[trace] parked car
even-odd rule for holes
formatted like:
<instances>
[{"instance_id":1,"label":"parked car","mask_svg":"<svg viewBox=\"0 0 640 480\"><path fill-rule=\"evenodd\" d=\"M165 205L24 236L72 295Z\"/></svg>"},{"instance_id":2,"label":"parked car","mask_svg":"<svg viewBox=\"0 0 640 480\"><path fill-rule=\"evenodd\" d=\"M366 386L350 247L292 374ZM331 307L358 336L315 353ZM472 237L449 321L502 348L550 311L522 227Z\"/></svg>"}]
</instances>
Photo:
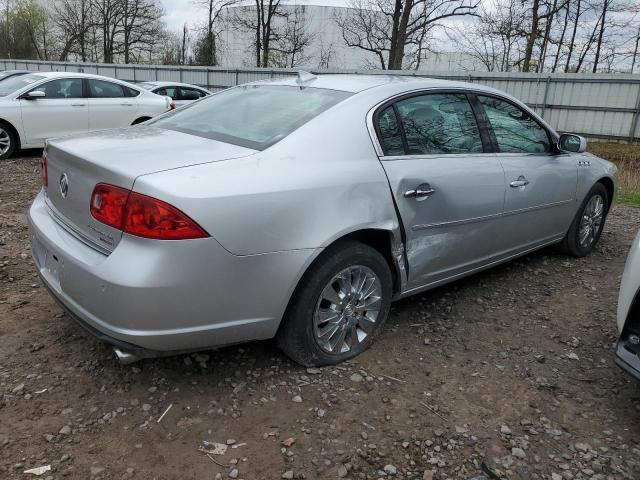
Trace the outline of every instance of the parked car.
<instances>
[{"instance_id":1,"label":"parked car","mask_svg":"<svg viewBox=\"0 0 640 480\"><path fill-rule=\"evenodd\" d=\"M617 315L617 325L620 335L617 343L615 360L619 366L640 381L640 258L640 231L632 244L626 263L619 292Z\"/></svg>"},{"instance_id":2,"label":"parked car","mask_svg":"<svg viewBox=\"0 0 640 480\"><path fill-rule=\"evenodd\" d=\"M586 140L573 134L560 135L521 102L495 89L466 83L387 76L331 75L314 77L308 74L295 79L281 79L235 87L136 127L50 140L42 160L43 187L30 208L31 246L39 274L52 293L79 321L99 337L115 345L117 354L125 361L166 352L186 351L273 337L291 358L304 365L333 364L357 355L371 345L389 315L391 301L430 289L551 244L560 244L570 255L587 256L599 239L614 193L616 166L585 152Z\"/></svg>"},{"instance_id":3,"label":"parked car","mask_svg":"<svg viewBox=\"0 0 640 480\"><path fill-rule=\"evenodd\" d=\"M0 71L0 81L6 80L6 79L21 75L29 74L30 73L34 73L34 72L27 70L6 70L4 71Z\"/></svg>"},{"instance_id":4,"label":"parked car","mask_svg":"<svg viewBox=\"0 0 640 480\"><path fill-rule=\"evenodd\" d=\"M18 148L32 148L43 147L46 139L96 130L132 125L146 120L165 112L171 108L171 98L156 95L143 89L115 79L89 74L65 72L38 72L8 78L0 83L0 159L7 158Z\"/></svg>"},{"instance_id":5,"label":"parked car","mask_svg":"<svg viewBox=\"0 0 640 480\"><path fill-rule=\"evenodd\" d=\"M180 83L163 81L155 81L153 82L144 82L139 84L139 86L159 95L168 96L173 100L177 107L188 104L212 94L212 92L201 87L184 83Z\"/></svg>"}]
</instances>

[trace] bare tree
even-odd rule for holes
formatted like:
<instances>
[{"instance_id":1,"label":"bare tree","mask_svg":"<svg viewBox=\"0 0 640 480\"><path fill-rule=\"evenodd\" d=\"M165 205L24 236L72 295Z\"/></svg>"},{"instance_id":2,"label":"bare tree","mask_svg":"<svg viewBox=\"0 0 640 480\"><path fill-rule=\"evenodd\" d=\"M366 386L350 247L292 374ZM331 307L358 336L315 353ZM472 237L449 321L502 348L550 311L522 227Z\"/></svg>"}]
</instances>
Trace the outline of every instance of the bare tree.
<instances>
[{"instance_id":1,"label":"bare tree","mask_svg":"<svg viewBox=\"0 0 640 480\"><path fill-rule=\"evenodd\" d=\"M252 33L254 37L254 45L255 65L258 67L266 67L270 65L272 49L273 44L279 40L283 34L282 20L287 20L288 13L283 10L280 4L281 0L254 0L254 5L235 8L230 21L235 27ZM281 21L277 24L277 18Z\"/></svg>"},{"instance_id":2,"label":"bare tree","mask_svg":"<svg viewBox=\"0 0 640 480\"><path fill-rule=\"evenodd\" d=\"M198 8L206 10L207 16L201 35L197 43L197 49L196 58L198 64L205 65L218 65L218 47L217 42L218 34L216 27L221 14L229 7L236 4L238 0L194 0L194 3Z\"/></svg>"},{"instance_id":3,"label":"bare tree","mask_svg":"<svg viewBox=\"0 0 640 480\"><path fill-rule=\"evenodd\" d=\"M90 42L90 32L95 20L92 15L93 13L91 0L62 0L53 4L53 17L55 24L59 30L62 38L63 44L61 51L58 58L63 61L68 59L69 54L73 52L79 55L81 61L87 61L88 55L88 45Z\"/></svg>"},{"instance_id":4,"label":"bare tree","mask_svg":"<svg viewBox=\"0 0 640 480\"><path fill-rule=\"evenodd\" d=\"M309 31L308 23L306 20L306 9L302 6L296 6L294 10L287 13L286 21L283 30L271 47L271 63L275 66L285 68L293 68L304 64L310 59L305 53L306 50L316 38L316 32Z\"/></svg>"},{"instance_id":5,"label":"bare tree","mask_svg":"<svg viewBox=\"0 0 640 480\"><path fill-rule=\"evenodd\" d=\"M154 0L123 0L122 25L122 32L124 63L131 63L132 55L136 48L154 43L157 39L157 36L160 29L160 20L163 14L163 10L159 6Z\"/></svg>"},{"instance_id":6,"label":"bare tree","mask_svg":"<svg viewBox=\"0 0 640 480\"><path fill-rule=\"evenodd\" d=\"M352 0L351 6L335 18L341 30L343 38L347 45L371 52L379 59L381 69L402 69L407 49L413 49L414 54L423 47L422 41L429 30L441 24L443 20L454 17L475 15L479 2L475 0Z\"/></svg>"}]
</instances>

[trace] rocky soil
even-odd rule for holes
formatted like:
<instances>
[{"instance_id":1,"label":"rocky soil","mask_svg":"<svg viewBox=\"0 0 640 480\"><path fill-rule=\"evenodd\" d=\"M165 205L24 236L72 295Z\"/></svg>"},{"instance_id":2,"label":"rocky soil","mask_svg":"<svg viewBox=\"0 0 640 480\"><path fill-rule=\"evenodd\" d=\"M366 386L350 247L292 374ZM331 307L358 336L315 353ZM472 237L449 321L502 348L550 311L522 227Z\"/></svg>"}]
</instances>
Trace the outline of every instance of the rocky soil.
<instances>
[{"instance_id":1,"label":"rocky soil","mask_svg":"<svg viewBox=\"0 0 640 480\"><path fill-rule=\"evenodd\" d=\"M94 479L347 479L602 480L640 479L640 385L613 364L617 292L626 254L640 222L640 210L620 205L612 211L597 251L585 259L573 259L548 249L444 287L395 303L388 326L374 347L354 361L330 368L306 369L288 361L269 341L186 356L143 361L132 366L119 366L110 348L96 341L65 316L38 280L29 252L26 211L39 186L36 156L0 162L0 478ZM46 467L40 476L23 472L38 467Z\"/></svg>"}]
</instances>

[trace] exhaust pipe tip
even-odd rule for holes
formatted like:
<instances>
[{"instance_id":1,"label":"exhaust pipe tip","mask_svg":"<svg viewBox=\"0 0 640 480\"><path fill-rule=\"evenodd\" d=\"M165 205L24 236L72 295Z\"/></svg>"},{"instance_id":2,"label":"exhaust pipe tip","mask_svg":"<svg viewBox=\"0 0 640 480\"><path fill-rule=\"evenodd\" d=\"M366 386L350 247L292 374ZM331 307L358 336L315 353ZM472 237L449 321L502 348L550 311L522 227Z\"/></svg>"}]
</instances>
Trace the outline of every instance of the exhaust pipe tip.
<instances>
[{"instance_id":1,"label":"exhaust pipe tip","mask_svg":"<svg viewBox=\"0 0 640 480\"><path fill-rule=\"evenodd\" d=\"M118 348L114 348L114 352L117 358L121 364L126 365L139 361L141 358L129 352L123 351Z\"/></svg>"}]
</instances>

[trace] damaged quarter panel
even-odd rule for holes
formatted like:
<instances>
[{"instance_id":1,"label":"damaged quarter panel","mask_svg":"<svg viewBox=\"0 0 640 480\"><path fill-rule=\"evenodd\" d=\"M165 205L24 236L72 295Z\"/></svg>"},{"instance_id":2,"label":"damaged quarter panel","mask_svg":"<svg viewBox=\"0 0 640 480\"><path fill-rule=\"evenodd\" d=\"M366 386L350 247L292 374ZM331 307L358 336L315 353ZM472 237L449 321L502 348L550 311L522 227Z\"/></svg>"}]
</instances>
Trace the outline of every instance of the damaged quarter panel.
<instances>
[{"instance_id":1,"label":"damaged quarter panel","mask_svg":"<svg viewBox=\"0 0 640 480\"><path fill-rule=\"evenodd\" d=\"M345 101L299 129L268 149L243 158L188 167L141 176L135 182L135 191L152 196L161 194L166 201L187 212L227 250L236 255L250 255L287 250L323 248L342 236L361 229L372 228L397 231L398 223L387 179L376 155L365 125L365 119L370 103L356 96ZM361 115L353 114L356 108L360 109ZM322 141L322 149L313 147ZM354 122L353 118L361 118L362 123Z\"/></svg>"}]
</instances>

